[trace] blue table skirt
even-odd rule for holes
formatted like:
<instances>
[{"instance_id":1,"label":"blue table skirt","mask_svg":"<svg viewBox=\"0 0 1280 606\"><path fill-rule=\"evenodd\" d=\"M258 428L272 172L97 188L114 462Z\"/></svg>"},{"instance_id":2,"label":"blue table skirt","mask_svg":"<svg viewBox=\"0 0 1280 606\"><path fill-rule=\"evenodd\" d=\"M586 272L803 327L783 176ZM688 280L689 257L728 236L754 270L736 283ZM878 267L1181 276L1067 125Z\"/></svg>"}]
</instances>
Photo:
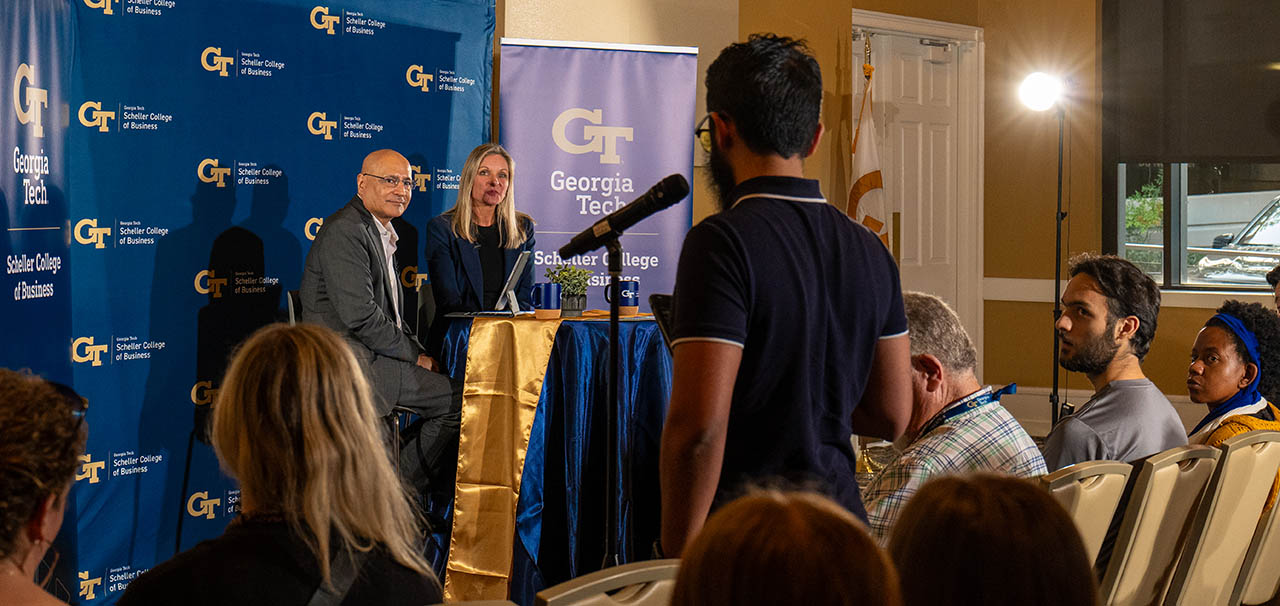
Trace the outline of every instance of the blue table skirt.
<instances>
[{"instance_id":1,"label":"blue table skirt","mask_svg":"<svg viewBox=\"0 0 1280 606\"><path fill-rule=\"evenodd\" d=\"M538 590L602 568L605 546L607 416L608 321L564 321L557 332L532 429L517 507L517 528L510 591L512 601L531 606ZM631 497L624 500L621 483L611 491L631 532L619 532L618 541L623 563L649 558L650 546L659 537L660 505L658 476L659 442L671 387L671 358L654 321L624 321L620 326L621 388L618 443L612 456L620 463L629 461L631 468ZM464 378L471 319L452 319L443 344L442 371L458 379ZM427 550L437 573L442 580L450 536L447 528L434 536L434 545ZM451 503L431 503L427 506L451 523Z\"/></svg>"}]
</instances>

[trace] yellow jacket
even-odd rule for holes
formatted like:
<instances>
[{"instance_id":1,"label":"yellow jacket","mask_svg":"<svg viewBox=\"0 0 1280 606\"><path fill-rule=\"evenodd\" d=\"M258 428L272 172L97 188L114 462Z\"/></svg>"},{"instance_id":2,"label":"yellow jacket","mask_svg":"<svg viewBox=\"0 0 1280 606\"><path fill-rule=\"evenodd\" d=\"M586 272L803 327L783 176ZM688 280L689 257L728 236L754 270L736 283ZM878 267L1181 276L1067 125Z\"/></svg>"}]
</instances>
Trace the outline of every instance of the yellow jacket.
<instances>
[{"instance_id":1,"label":"yellow jacket","mask_svg":"<svg viewBox=\"0 0 1280 606\"><path fill-rule=\"evenodd\" d=\"M1211 446L1220 446L1227 438L1255 430L1267 430L1280 431L1280 409L1268 401L1268 408L1276 421L1270 421L1246 414L1230 416L1222 421L1221 425L1210 434L1205 443ZM1270 510L1277 501L1277 496L1280 491L1280 471L1273 483L1264 508L1264 513Z\"/></svg>"}]
</instances>

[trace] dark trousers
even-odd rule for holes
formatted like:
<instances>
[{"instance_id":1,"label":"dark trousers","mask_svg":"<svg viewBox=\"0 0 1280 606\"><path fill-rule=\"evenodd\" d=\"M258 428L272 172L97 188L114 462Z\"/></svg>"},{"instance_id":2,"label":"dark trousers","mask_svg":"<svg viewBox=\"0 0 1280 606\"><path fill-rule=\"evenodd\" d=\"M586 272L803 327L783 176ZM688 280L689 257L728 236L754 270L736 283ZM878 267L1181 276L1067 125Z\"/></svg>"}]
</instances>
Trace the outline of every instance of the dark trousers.
<instances>
[{"instance_id":1,"label":"dark trousers","mask_svg":"<svg viewBox=\"0 0 1280 606\"><path fill-rule=\"evenodd\" d=\"M410 410L418 417L402 428L399 438L400 475L423 496L429 492L452 493L457 458L463 383L447 376L426 370L414 364L396 360L391 362L401 366L398 396L393 405ZM376 390L384 394L386 385ZM378 362L387 363L389 359L383 358Z\"/></svg>"}]
</instances>

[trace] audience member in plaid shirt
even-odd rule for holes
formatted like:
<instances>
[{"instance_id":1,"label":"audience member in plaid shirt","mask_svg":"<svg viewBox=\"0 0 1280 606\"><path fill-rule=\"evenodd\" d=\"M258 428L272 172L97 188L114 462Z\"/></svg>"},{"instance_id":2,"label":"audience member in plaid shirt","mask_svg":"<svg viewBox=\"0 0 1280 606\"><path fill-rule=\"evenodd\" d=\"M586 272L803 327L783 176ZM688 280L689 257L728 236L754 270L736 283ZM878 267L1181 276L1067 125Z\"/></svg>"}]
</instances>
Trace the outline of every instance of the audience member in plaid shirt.
<instances>
[{"instance_id":1,"label":"audience member in plaid shirt","mask_svg":"<svg viewBox=\"0 0 1280 606\"><path fill-rule=\"evenodd\" d=\"M869 483L863 493L871 532L882 544L887 541L895 520L912 495L931 477L979 471L1003 473L1023 477L1046 474L1045 461L1032 439L1008 411L997 402L1001 394L979 384L975 376L976 350L955 313L940 299L930 294L904 292L904 303L909 328L912 370L913 406L911 419L904 435L895 445L902 453Z\"/></svg>"}]
</instances>

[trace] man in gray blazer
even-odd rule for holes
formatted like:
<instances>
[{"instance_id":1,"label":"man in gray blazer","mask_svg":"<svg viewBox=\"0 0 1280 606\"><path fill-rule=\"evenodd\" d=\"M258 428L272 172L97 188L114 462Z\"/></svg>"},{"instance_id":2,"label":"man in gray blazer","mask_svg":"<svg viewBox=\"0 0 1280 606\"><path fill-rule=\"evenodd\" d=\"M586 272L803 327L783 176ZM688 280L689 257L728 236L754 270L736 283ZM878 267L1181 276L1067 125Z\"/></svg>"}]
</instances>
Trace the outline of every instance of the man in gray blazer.
<instances>
[{"instance_id":1,"label":"man in gray blazer","mask_svg":"<svg viewBox=\"0 0 1280 606\"><path fill-rule=\"evenodd\" d=\"M421 491L430 482L432 492L453 491L444 479L456 465L453 454L458 442L462 384L438 373L437 362L427 355L402 318L401 292L397 285L394 258L398 237L391 220L404 212L410 201L413 182L408 159L389 148L368 154L357 177L357 195L345 206L324 220L307 257L300 290L303 321L324 325L343 335L361 363L377 397L380 414L386 416L396 404L416 411L424 420L400 451L402 474Z\"/></svg>"}]
</instances>

